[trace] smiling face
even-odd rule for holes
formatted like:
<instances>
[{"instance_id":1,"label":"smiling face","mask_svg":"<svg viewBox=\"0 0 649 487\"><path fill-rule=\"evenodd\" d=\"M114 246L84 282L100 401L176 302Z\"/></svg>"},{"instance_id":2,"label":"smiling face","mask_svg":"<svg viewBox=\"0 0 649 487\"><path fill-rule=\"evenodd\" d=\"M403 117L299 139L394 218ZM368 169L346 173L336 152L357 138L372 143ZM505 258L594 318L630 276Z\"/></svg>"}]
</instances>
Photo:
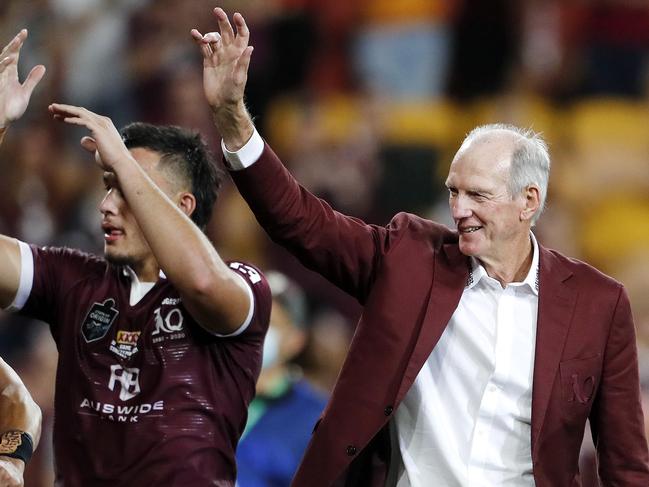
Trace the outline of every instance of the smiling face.
<instances>
[{"instance_id":1,"label":"smiling face","mask_svg":"<svg viewBox=\"0 0 649 487\"><path fill-rule=\"evenodd\" d=\"M505 262L525 241L529 246L529 235L531 224L526 211L527 204L525 194L513 196L509 193L508 186L512 156L515 148L515 135L502 131L496 131L479 137L462 146L452 162L446 184L449 191L449 201L451 212L459 234L459 242L460 250L463 254L476 257L487 265Z\"/></svg>"},{"instance_id":2,"label":"smiling face","mask_svg":"<svg viewBox=\"0 0 649 487\"><path fill-rule=\"evenodd\" d=\"M154 256L135 218L121 192L114 174L106 172L103 177L107 192L99 207L102 217L102 228L104 232L104 246L105 256L108 261L118 265L128 265L137 273L141 269L156 265ZM174 192L173 187L164 171L159 169L160 155L156 152L143 148L135 148L130 150L132 155L158 187L173 200Z\"/></svg>"}]
</instances>

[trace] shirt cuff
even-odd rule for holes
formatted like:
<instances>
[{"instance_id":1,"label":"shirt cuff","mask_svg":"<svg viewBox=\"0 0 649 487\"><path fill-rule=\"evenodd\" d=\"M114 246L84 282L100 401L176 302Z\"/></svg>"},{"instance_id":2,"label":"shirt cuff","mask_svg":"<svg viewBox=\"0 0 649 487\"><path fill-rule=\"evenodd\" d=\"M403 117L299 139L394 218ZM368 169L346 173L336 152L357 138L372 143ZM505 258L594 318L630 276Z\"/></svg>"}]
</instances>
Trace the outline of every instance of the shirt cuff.
<instances>
[{"instance_id":1,"label":"shirt cuff","mask_svg":"<svg viewBox=\"0 0 649 487\"><path fill-rule=\"evenodd\" d=\"M221 145L223 153L229 169L235 171L246 169L256 162L260 157L264 149L264 141L258 132L255 128L251 137L247 143L242 148L237 151L233 152L227 149L223 140L221 140Z\"/></svg>"}]
</instances>

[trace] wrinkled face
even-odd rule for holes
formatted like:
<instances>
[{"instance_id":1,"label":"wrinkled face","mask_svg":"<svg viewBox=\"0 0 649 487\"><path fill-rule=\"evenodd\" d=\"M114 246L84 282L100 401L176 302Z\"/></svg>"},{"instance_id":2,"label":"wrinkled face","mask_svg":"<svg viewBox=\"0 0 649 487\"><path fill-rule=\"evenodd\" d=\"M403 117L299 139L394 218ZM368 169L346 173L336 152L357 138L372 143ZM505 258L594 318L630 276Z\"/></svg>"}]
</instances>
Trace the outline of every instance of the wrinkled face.
<instances>
[{"instance_id":1,"label":"wrinkled face","mask_svg":"<svg viewBox=\"0 0 649 487\"><path fill-rule=\"evenodd\" d=\"M154 259L152 252L135 218L122 194L114 174L107 171L104 175L104 181L107 192L99 207L102 217L102 228L104 232L104 247L106 259L118 265L128 265L136 270L149 260ZM150 177L168 196L172 195L171 184L161 171L156 168L161 156L157 153L145 148L135 148L130 150L131 154Z\"/></svg>"},{"instance_id":2,"label":"wrinkled face","mask_svg":"<svg viewBox=\"0 0 649 487\"><path fill-rule=\"evenodd\" d=\"M449 203L451 212L459 234L459 242L460 250L463 254L476 257L482 261L503 260L512 248L513 242L520 241L520 236L529 234L529 221L523 221L521 215L527 204L522 194L512 198L507 187L511 158L513 150L513 139L507 136L491 134L475 140L467 146L460 149L452 162L446 184L449 191Z\"/></svg>"}]
</instances>

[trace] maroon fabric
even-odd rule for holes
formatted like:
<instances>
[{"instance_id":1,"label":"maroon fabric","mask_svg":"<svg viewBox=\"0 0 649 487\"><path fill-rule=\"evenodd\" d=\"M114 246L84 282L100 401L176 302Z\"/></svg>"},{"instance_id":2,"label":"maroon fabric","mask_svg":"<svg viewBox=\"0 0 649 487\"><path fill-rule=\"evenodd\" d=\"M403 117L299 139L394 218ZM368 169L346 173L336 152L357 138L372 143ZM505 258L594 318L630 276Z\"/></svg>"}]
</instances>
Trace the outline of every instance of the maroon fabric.
<instances>
[{"instance_id":1,"label":"maroon fabric","mask_svg":"<svg viewBox=\"0 0 649 487\"><path fill-rule=\"evenodd\" d=\"M219 338L204 331L189 315L171 283L162 278L135 306L129 306L130 280L121 267L115 267L98 258L70 250L32 247L35 263L34 287L22 313L49 322L59 351L55 404L54 439L57 485L68 487L84 486L141 486L154 485L177 486L201 485L233 486L236 477L235 448L246 421L248 404L253 396L255 382L260 370L262 345L270 314L270 294L266 281L256 269L241 263L230 264L251 283L255 299L255 312L252 323L239 337Z\"/></svg>"},{"instance_id":2,"label":"maroon fabric","mask_svg":"<svg viewBox=\"0 0 649 487\"><path fill-rule=\"evenodd\" d=\"M436 344L461 297L468 275L468 259L459 252L457 232L410 214L398 213L386 227L374 226L340 214L299 186L267 146L260 160L250 168L232 173L236 185L271 238L291 250L306 266L318 272L359 300L365 307L333 394L292 483L296 487L342 485L363 487L384 485L389 457L385 427ZM626 293L620 284L585 264L540 247L540 289L533 391L531 445L536 487L578 486L578 457L586 421L589 417L598 449L600 474L606 485L649 486L649 460L641 410L634 329Z\"/></svg>"}]
</instances>

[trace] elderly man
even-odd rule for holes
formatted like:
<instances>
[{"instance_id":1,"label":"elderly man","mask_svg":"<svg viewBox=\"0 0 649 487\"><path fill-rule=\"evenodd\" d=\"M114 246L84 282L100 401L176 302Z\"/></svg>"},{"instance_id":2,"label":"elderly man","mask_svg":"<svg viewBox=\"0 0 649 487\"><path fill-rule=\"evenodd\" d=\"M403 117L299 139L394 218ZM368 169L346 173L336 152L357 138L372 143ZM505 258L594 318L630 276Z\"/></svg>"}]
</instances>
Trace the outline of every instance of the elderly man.
<instances>
[{"instance_id":1,"label":"elderly man","mask_svg":"<svg viewBox=\"0 0 649 487\"><path fill-rule=\"evenodd\" d=\"M256 132L242 100L252 49L248 44L249 32L241 15L235 13L236 34L222 9L215 9L220 34L191 31L204 56L204 89L223 140L224 152L238 188L271 238L289 248L303 263L358 299L365 307L335 390L293 481L293 486L512 486L567 487L580 485L578 459L586 421L590 422L599 457L599 474L604 485L649 486L649 464L640 402L634 327L624 286L591 267L540 246L530 230L544 207L550 163L546 145L537 134L502 124L477 128L467 136L454 158L446 182L455 229L400 212L383 228L338 213L299 186Z\"/></svg>"}]
</instances>

